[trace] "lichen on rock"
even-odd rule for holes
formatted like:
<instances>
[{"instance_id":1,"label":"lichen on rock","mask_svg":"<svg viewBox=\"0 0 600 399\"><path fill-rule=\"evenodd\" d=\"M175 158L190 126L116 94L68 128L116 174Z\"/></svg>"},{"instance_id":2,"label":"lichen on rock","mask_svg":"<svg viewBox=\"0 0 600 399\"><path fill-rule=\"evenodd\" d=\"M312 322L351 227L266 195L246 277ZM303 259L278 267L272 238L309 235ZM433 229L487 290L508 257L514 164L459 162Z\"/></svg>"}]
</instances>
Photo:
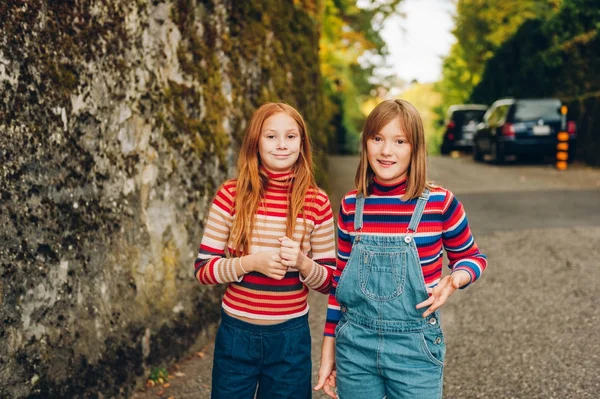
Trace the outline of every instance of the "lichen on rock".
<instances>
[{"instance_id":1,"label":"lichen on rock","mask_svg":"<svg viewBox=\"0 0 600 399\"><path fill-rule=\"evenodd\" d=\"M304 5L271 1L249 2L178 0L129 2L114 0L25 1L15 0L0 4L0 225L0 365L0 397L66 397L91 395L126 396L151 368L173 360L190 348L218 319L221 287L202 287L194 281L192 267L209 203L220 182L234 174L237 148L250 115L264 101L285 101L297 107L305 117L317 148L323 148L318 43L317 22ZM317 164L322 164L324 154L316 153Z\"/></svg>"}]
</instances>

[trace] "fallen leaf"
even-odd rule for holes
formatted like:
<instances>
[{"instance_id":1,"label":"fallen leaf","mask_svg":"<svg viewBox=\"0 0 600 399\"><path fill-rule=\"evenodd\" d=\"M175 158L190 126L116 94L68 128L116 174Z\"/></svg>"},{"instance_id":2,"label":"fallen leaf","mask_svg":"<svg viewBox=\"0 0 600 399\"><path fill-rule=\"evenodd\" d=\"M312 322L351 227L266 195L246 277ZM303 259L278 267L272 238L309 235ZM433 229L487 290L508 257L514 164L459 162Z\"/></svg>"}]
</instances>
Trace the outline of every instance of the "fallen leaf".
<instances>
[{"instance_id":1,"label":"fallen leaf","mask_svg":"<svg viewBox=\"0 0 600 399\"><path fill-rule=\"evenodd\" d=\"M204 358L205 357L205 353L201 351L202 352L197 352L197 356L201 358Z\"/></svg>"},{"instance_id":2,"label":"fallen leaf","mask_svg":"<svg viewBox=\"0 0 600 399\"><path fill-rule=\"evenodd\" d=\"M170 383L166 383L161 386L164 388L168 388L172 385Z\"/></svg>"},{"instance_id":3,"label":"fallen leaf","mask_svg":"<svg viewBox=\"0 0 600 399\"><path fill-rule=\"evenodd\" d=\"M184 377L185 375L185 373L181 372L177 371L179 372L175 372L174 375L176 377Z\"/></svg>"},{"instance_id":4,"label":"fallen leaf","mask_svg":"<svg viewBox=\"0 0 600 399\"><path fill-rule=\"evenodd\" d=\"M164 389L162 389L158 391L157 394L159 396L163 396L165 392Z\"/></svg>"}]
</instances>

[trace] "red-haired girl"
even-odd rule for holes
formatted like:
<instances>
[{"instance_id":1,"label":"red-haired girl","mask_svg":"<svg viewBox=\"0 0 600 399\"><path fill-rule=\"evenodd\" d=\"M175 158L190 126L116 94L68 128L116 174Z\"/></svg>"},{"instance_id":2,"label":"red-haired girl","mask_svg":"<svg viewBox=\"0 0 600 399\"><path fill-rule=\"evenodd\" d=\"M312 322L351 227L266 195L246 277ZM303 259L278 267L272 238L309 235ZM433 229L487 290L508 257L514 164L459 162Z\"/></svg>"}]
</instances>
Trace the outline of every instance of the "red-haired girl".
<instances>
[{"instance_id":1,"label":"red-haired girl","mask_svg":"<svg viewBox=\"0 0 600 399\"><path fill-rule=\"evenodd\" d=\"M307 319L309 308L307 301L310 288L325 294L329 292L335 263L335 242L332 210L327 194L316 186L312 170L311 144L303 118L293 107L283 103L268 103L261 106L252 117L239 154L237 179L225 182L219 189L213 200L195 265L195 276L201 284L228 284L222 300L222 316L215 343L211 398L254 398L271 398L280 397L311 398L311 338Z\"/></svg>"}]
</instances>

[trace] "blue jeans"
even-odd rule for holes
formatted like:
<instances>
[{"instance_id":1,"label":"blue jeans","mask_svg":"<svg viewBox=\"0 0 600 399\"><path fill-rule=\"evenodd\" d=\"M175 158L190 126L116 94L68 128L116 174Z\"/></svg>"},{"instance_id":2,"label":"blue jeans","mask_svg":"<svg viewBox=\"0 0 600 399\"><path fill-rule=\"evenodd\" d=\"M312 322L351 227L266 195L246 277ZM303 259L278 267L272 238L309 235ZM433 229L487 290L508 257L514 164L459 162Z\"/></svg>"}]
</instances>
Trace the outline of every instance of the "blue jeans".
<instances>
[{"instance_id":1,"label":"blue jeans","mask_svg":"<svg viewBox=\"0 0 600 399\"><path fill-rule=\"evenodd\" d=\"M311 360L311 339L307 315L273 325L259 325L248 323L232 317L222 311L222 319L216 337L212 378L211 399L248 399L256 397L260 399L303 399L312 397L311 376L312 365Z\"/></svg>"}]
</instances>

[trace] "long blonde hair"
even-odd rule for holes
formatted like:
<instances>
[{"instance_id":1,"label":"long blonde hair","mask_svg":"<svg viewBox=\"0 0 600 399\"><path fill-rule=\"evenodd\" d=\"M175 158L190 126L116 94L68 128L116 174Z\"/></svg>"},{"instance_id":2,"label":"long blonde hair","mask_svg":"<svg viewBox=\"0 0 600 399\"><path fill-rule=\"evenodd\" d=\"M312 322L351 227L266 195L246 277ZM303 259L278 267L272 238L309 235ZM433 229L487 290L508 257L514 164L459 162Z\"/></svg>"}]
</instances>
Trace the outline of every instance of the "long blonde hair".
<instances>
[{"instance_id":1,"label":"long blonde hair","mask_svg":"<svg viewBox=\"0 0 600 399\"><path fill-rule=\"evenodd\" d=\"M259 154L259 142L264 122L271 116L280 113L284 113L294 119L298 126L301 141L300 152L298 159L293 167L293 182L290 189L291 193L288 208L286 228L286 236L292 238L296 225L296 218L300 213L305 220L304 204L310 187L317 187L312 171L313 170L311 144L305 123L301 115L290 105L283 103L265 103L254 112L247 129L239 154L238 163L238 173L235 198L235 215L233 220L230 234L234 250L244 256L249 253L252 232L256 215L265 193L268 181L268 177L261 167L262 163Z\"/></svg>"},{"instance_id":2,"label":"long blonde hair","mask_svg":"<svg viewBox=\"0 0 600 399\"><path fill-rule=\"evenodd\" d=\"M422 120L418 111L412 104L404 100L385 100L376 106L366 119L361 137L362 153L355 177L355 183L357 190L365 196L370 195L373 182L374 172L368 161L367 146L367 141L377 134L389 123L395 119L398 119L400 126L412 148L408 172L407 188L404 196L404 200L416 198L422 193L425 187L432 187L427 181L427 171L425 137Z\"/></svg>"}]
</instances>

